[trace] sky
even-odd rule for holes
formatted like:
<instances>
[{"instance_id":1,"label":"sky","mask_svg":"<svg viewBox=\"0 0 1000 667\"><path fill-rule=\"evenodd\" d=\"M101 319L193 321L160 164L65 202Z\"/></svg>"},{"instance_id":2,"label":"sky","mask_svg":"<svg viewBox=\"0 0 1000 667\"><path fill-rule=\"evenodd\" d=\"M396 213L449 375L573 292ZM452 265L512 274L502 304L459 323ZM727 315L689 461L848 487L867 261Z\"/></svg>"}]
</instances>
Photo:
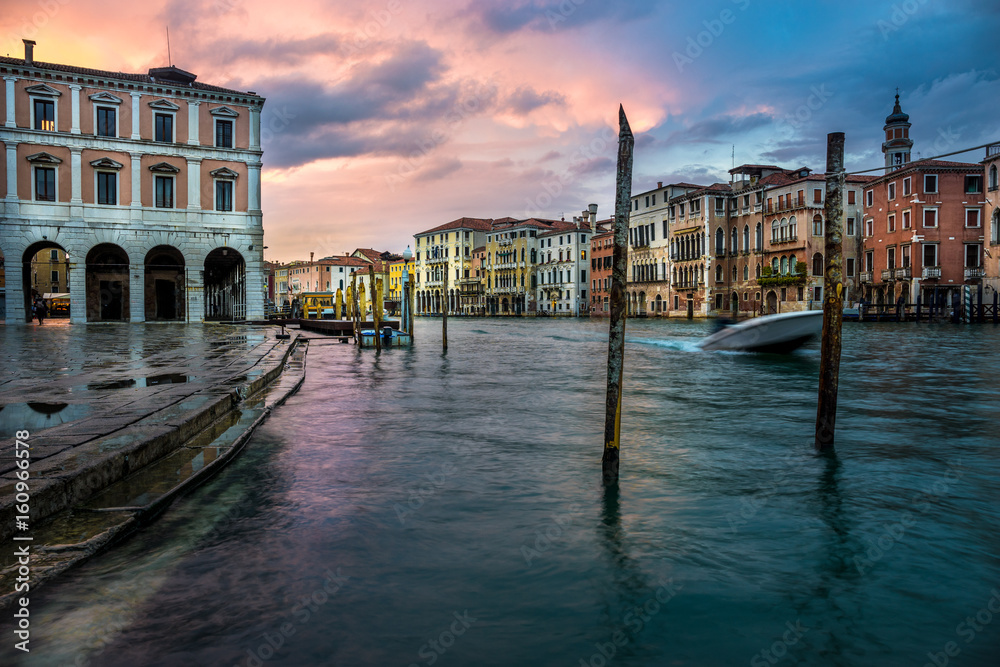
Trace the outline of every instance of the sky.
<instances>
[{"instance_id":1,"label":"sky","mask_svg":"<svg viewBox=\"0 0 1000 667\"><path fill-rule=\"evenodd\" d=\"M601 220L613 214L619 104L623 104L636 137L633 194L652 189L659 182L725 183L734 162L824 169L827 132L846 132L846 168L856 170L882 165L882 128L898 87L902 109L910 115L914 160L1000 140L1000 76L995 36L1000 30L1000 4L994 0L816 1L711 0L702 2L639 0L455 0L293 1L223 0L2 0L0 53L23 58L22 37L36 40L35 60L117 71L140 72L168 63L166 29L169 25L172 64L196 74L200 82L259 93L267 99L262 116L265 259L282 262L351 252L359 246L401 252L415 234L460 217L570 218L596 202ZM983 151L952 158L979 162Z\"/></svg>"}]
</instances>

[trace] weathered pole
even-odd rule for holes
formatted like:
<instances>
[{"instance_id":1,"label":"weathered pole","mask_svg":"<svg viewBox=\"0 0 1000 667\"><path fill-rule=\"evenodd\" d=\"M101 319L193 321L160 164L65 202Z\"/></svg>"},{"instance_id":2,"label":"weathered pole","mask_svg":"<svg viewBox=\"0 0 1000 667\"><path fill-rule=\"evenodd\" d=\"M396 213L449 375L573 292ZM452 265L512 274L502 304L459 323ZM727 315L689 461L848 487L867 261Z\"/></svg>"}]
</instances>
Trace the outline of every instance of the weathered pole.
<instances>
[{"instance_id":1,"label":"weathered pole","mask_svg":"<svg viewBox=\"0 0 1000 667\"><path fill-rule=\"evenodd\" d=\"M352 328L356 343L360 345L361 341L360 330L360 325L361 321L359 313L359 303L357 281L357 275L355 272L352 276L352 300L351 304L352 308Z\"/></svg>"},{"instance_id":2,"label":"weathered pole","mask_svg":"<svg viewBox=\"0 0 1000 667\"><path fill-rule=\"evenodd\" d=\"M372 321L375 334L375 344L377 352L381 352L380 320L381 308L374 270L374 265L370 264L368 268L369 272L372 309Z\"/></svg>"},{"instance_id":3,"label":"weathered pole","mask_svg":"<svg viewBox=\"0 0 1000 667\"><path fill-rule=\"evenodd\" d=\"M334 315L334 319L338 321L342 319L343 311L343 293L342 289L338 288L336 292L335 299Z\"/></svg>"},{"instance_id":4,"label":"weathered pole","mask_svg":"<svg viewBox=\"0 0 1000 667\"><path fill-rule=\"evenodd\" d=\"M443 305L442 310L442 339L443 351L447 351L448 346L447 337L447 322L449 305L448 292L449 284L448 267L446 265L443 271L444 275L442 301Z\"/></svg>"},{"instance_id":5,"label":"weathered pole","mask_svg":"<svg viewBox=\"0 0 1000 667\"><path fill-rule=\"evenodd\" d=\"M834 446L842 336L843 292L843 250L842 243L843 221L844 151L845 134L841 132L828 133L825 214L826 221L825 240L825 258L826 262L824 283L823 320L818 403L815 436L815 447L818 452L831 452Z\"/></svg>"},{"instance_id":6,"label":"weathered pole","mask_svg":"<svg viewBox=\"0 0 1000 667\"><path fill-rule=\"evenodd\" d=\"M610 315L607 378L606 413L602 467L604 485L616 485L619 477L620 435L626 313L626 283L628 224L631 207L631 195L634 137L621 104L619 110L619 123L620 127L617 164L613 259L610 290Z\"/></svg>"}]
</instances>

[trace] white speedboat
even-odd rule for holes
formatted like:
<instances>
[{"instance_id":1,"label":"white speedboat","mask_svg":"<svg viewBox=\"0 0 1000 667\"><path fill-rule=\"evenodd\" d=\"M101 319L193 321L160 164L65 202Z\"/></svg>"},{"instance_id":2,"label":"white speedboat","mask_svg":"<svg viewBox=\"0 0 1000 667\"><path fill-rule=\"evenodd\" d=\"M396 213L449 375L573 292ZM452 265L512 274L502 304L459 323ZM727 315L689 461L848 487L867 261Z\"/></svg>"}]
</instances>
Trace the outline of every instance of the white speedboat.
<instances>
[{"instance_id":1,"label":"white speedboat","mask_svg":"<svg viewBox=\"0 0 1000 667\"><path fill-rule=\"evenodd\" d=\"M707 337L698 344L703 351L738 351L788 353L803 345L821 333L823 322L823 310L812 310L763 316L726 326L719 331Z\"/></svg>"}]
</instances>

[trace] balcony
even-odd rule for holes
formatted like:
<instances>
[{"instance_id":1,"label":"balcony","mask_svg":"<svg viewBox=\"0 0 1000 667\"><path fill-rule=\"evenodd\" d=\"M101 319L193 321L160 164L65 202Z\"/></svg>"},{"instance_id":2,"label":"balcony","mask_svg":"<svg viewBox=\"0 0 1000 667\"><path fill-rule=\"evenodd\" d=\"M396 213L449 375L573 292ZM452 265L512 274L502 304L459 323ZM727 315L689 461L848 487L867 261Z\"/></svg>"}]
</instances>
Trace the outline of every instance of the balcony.
<instances>
[{"instance_id":1,"label":"balcony","mask_svg":"<svg viewBox=\"0 0 1000 667\"><path fill-rule=\"evenodd\" d=\"M924 267L922 270L922 279L940 279L941 275L941 267L937 266L938 267Z\"/></svg>"},{"instance_id":2,"label":"balcony","mask_svg":"<svg viewBox=\"0 0 1000 667\"><path fill-rule=\"evenodd\" d=\"M981 279L985 277L985 272L984 268L976 268L966 267L964 271L964 276L965 280L974 280Z\"/></svg>"},{"instance_id":3,"label":"balcony","mask_svg":"<svg viewBox=\"0 0 1000 667\"><path fill-rule=\"evenodd\" d=\"M909 279L912 277L911 272L911 267L908 266L895 269L895 279Z\"/></svg>"},{"instance_id":4,"label":"balcony","mask_svg":"<svg viewBox=\"0 0 1000 667\"><path fill-rule=\"evenodd\" d=\"M881 274L881 278L883 282L887 282L893 280L894 275L894 269L888 269L886 270L882 270Z\"/></svg>"},{"instance_id":5,"label":"balcony","mask_svg":"<svg viewBox=\"0 0 1000 667\"><path fill-rule=\"evenodd\" d=\"M870 284L873 280L873 273L869 271L863 271L859 273L859 279L860 283L866 283Z\"/></svg>"}]
</instances>

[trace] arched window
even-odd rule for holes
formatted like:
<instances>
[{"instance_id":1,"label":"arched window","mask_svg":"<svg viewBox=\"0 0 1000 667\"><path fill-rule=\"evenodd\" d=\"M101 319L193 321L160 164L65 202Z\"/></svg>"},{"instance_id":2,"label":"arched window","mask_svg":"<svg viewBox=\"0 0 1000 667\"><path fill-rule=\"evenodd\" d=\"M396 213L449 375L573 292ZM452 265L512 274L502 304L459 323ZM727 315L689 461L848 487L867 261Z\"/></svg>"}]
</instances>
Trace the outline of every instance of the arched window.
<instances>
[{"instance_id":1,"label":"arched window","mask_svg":"<svg viewBox=\"0 0 1000 667\"><path fill-rule=\"evenodd\" d=\"M671 281L673 285L677 285L677 280L678 280L677 276L678 274L677 269L675 266L672 270L672 281Z\"/></svg>"},{"instance_id":2,"label":"arched window","mask_svg":"<svg viewBox=\"0 0 1000 667\"><path fill-rule=\"evenodd\" d=\"M772 242L777 242L778 239L779 221L776 219L772 221L771 229L772 231Z\"/></svg>"},{"instance_id":3,"label":"arched window","mask_svg":"<svg viewBox=\"0 0 1000 667\"><path fill-rule=\"evenodd\" d=\"M795 216L790 216L788 223L788 237L791 241L797 239L797 225L796 221Z\"/></svg>"},{"instance_id":4,"label":"arched window","mask_svg":"<svg viewBox=\"0 0 1000 667\"><path fill-rule=\"evenodd\" d=\"M761 265L759 262L756 266L755 275L756 279L761 277L762 270Z\"/></svg>"},{"instance_id":5,"label":"arched window","mask_svg":"<svg viewBox=\"0 0 1000 667\"><path fill-rule=\"evenodd\" d=\"M734 254L738 251L738 233L737 229L734 225L731 231L731 235L730 252Z\"/></svg>"},{"instance_id":6,"label":"arched window","mask_svg":"<svg viewBox=\"0 0 1000 667\"><path fill-rule=\"evenodd\" d=\"M736 266L732 266L732 278L733 282L737 281L738 277L738 270Z\"/></svg>"},{"instance_id":7,"label":"arched window","mask_svg":"<svg viewBox=\"0 0 1000 667\"><path fill-rule=\"evenodd\" d=\"M796 258L793 254L789 258L788 268L789 266L789 273L793 274L797 274L796 267Z\"/></svg>"},{"instance_id":8,"label":"arched window","mask_svg":"<svg viewBox=\"0 0 1000 667\"><path fill-rule=\"evenodd\" d=\"M823 256L820 252L813 255L812 266L812 274L815 276L824 276L824 265Z\"/></svg>"},{"instance_id":9,"label":"arched window","mask_svg":"<svg viewBox=\"0 0 1000 667\"><path fill-rule=\"evenodd\" d=\"M715 240L715 251L717 255L724 254L725 250L724 245L725 236L722 228L721 227L717 229Z\"/></svg>"},{"instance_id":10,"label":"arched window","mask_svg":"<svg viewBox=\"0 0 1000 667\"><path fill-rule=\"evenodd\" d=\"M818 214L813 216L813 236L823 236L824 232L823 227L823 220L821 215Z\"/></svg>"},{"instance_id":11,"label":"arched window","mask_svg":"<svg viewBox=\"0 0 1000 667\"><path fill-rule=\"evenodd\" d=\"M723 269L721 265L717 265L716 270L716 277L715 279L717 283L721 283L723 279Z\"/></svg>"},{"instance_id":12,"label":"arched window","mask_svg":"<svg viewBox=\"0 0 1000 667\"><path fill-rule=\"evenodd\" d=\"M991 243L1000 243L1000 209L995 209L992 219L992 230Z\"/></svg>"},{"instance_id":13,"label":"arched window","mask_svg":"<svg viewBox=\"0 0 1000 667\"><path fill-rule=\"evenodd\" d=\"M775 256L772 260L772 275L778 275L779 271L779 258Z\"/></svg>"},{"instance_id":14,"label":"arched window","mask_svg":"<svg viewBox=\"0 0 1000 667\"><path fill-rule=\"evenodd\" d=\"M998 188L998 171L996 165L991 165L989 172L989 189L994 190Z\"/></svg>"},{"instance_id":15,"label":"arched window","mask_svg":"<svg viewBox=\"0 0 1000 667\"><path fill-rule=\"evenodd\" d=\"M781 271L780 271L782 275L786 275L788 272L788 261L787 257L783 256L781 258Z\"/></svg>"},{"instance_id":16,"label":"arched window","mask_svg":"<svg viewBox=\"0 0 1000 667\"><path fill-rule=\"evenodd\" d=\"M743 280L746 281L749 279L749 265L745 265L743 268Z\"/></svg>"},{"instance_id":17,"label":"arched window","mask_svg":"<svg viewBox=\"0 0 1000 667\"><path fill-rule=\"evenodd\" d=\"M750 233L749 226L745 224L743 232L743 252L750 252Z\"/></svg>"},{"instance_id":18,"label":"arched window","mask_svg":"<svg viewBox=\"0 0 1000 667\"><path fill-rule=\"evenodd\" d=\"M763 247L763 230L762 223L758 222L756 225L755 236L755 248L757 251L761 251Z\"/></svg>"},{"instance_id":19,"label":"arched window","mask_svg":"<svg viewBox=\"0 0 1000 667\"><path fill-rule=\"evenodd\" d=\"M782 218L780 227L779 232L780 240L783 241L787 240L787 225L788 223L786 218Z\"/></svg>"},{"instance_id":20,"label":"arched window","mask_svg":"<svg viewBox=\"0 0 1000 667\"><path fill-rule=\"evenodd\" d=\"M525 249L523 246L521 249L521 256L520 260L523 262L525 259Z\"/></svg>"}]
</instances>

